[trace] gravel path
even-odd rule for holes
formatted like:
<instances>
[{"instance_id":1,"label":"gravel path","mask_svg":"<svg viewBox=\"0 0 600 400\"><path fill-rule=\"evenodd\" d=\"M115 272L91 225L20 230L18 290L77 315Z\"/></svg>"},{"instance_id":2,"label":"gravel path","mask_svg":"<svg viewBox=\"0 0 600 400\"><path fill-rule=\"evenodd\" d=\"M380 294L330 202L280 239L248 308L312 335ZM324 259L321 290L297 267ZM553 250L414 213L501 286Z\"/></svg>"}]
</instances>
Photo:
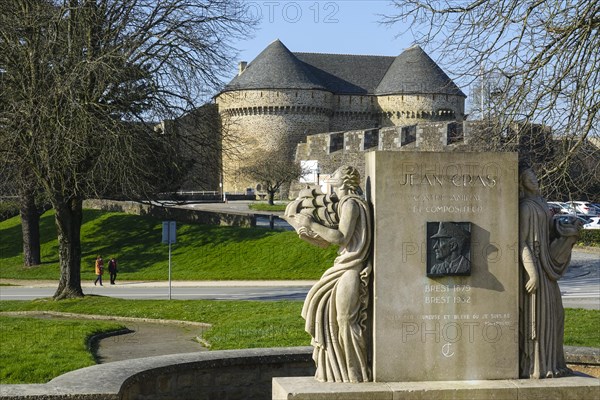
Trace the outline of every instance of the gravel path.
<instances>
[{"instance_id":1,"label":"gravel path","mask_svg":"<svg viewBox=\"0 0 600 400\"><path fill-rule=\"evenodd\" d=\"M171 354L207 351L197 340L206 328L183 324L173 324L138 322L125 322L126 327L133 332L104 338L96 344L96 355L98 363L103 363L138 358Z\"/></svg>"}]
</instances>

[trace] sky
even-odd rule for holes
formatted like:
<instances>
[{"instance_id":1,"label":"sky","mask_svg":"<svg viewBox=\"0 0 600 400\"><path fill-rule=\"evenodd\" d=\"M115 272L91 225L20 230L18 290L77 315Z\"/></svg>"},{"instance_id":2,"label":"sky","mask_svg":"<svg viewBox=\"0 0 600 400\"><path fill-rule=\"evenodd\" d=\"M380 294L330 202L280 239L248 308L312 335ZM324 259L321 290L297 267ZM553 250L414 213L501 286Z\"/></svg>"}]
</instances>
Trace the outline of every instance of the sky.
<instances>
[{"instance_id":1,"label":"sky","mask_svg":"<svg viewBox=\"0 0 600 400\"><path fill-rule=\"evenodd\" d=\"M239 61L251 61L274 40L279 39L291 52L308 52L396 56L412 45L412 36L395 37L406 27L396 25L390 28L379 24L380 14L391 13L393 9L388 0L343 0L331 1L297 0L292 1L282 0L257 0L247 1L248 11L251 15L260 17L261 21L253 37L235 44L240 51Z\"/></svg>"},{"instance_id":2,"label":"sky","mask_svg":"<svg viewBox=\"0 0 600 400\"><path fill-rule=\"evenodd\" d=\"M257 29L251 37L232 44L240 51L227 81L234 78L237 73L237 66L240 61L250 62L271 43L278 39L292 52L301 52L372 55L396 56L414 44L414 39L407 25L399 22L389 27L380 23L384 15L393 15L395 10L390 0L344 0L328 1L306 0L243 0L247 4L250 15L260 19ZM431 58L443 67L436 54L423 48ZM458 84L457 78L446 70L450 77ZM464 93L470 93L469 87L461 87Z\"/></svg>"}]
</instances>

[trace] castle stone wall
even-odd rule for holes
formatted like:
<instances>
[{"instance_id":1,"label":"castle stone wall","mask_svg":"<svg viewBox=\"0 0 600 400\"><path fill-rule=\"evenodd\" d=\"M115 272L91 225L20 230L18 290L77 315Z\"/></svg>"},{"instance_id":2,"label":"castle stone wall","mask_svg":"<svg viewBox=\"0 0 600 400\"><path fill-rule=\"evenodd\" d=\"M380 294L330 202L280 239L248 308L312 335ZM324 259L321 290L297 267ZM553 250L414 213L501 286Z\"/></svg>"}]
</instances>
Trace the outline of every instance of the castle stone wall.
<instances>
[{"instance_id":1,"label":"castle stone wall","mask_svg":"<svg viewBox=\"0 0 600 400\"><path fill-rule=\"evenodd\" d=\"M306 90L282 89L278 90L266 89L261 90L245 90L225 92L216 97L220 112L235 112L242 110L241 112L252 112L254 107L274 107L283 108L284 111L293 107L307 107L326 108L331 112L333 95L330 92L322 90Z\"/></svg>"},{"instance_id":2,"label":"castle stone wall","mask_svg":"<svg viewBox=\"0 0 600 400\"><path fill-rule=\"evenodd\" d=\"M336 148L332 153L330 144L323 144L329 153L326 163L339 164L343 162L350 162L358 165L364 162L362 157L354 157L352 148L365 151L365 142L369 150L396 149L412 145L431 150L442 148L447 145L447 138L442 138L439 133L435 133L436 139L431 138L429 132L418 135L412 130L393 128L412 126L428 122L442 121L442 126L448 121L462 121L464 117L464 97L448 95L388 95L384 96L366 95L336 95L324 90L265 89L261 90L242 90L221 93L216 99L219 111L231 141L224 140L223 174L224 192L242 192L248 187L255 187L257 183L239 171L246 166L259 161L266 151L277 149L289 149L291 160L297 144L307 140L307 136L325 132L353 131L377 129L378 148L372 148L373 134L367 137L363 134L347 132L343 134L344 150Z\"/></svg>"},{"instance_id":3,"label":"castle stone wall","mask_svg":"<svg viewBox=\"0 0 600 400\"><path fill-rule=\"evenodd\" d=\"M323 115L315 114L310 115L294 114L284 115L256 115L232 118L230 128L235 131L228 134L236 140L224 146L224 151L227 155L223 159L224 192L242 192L247 188L254 188L258 183L238 172L243 168L261 161L267 151L287 148L292 161L296 143L306 140L307 135L313 133L327 131L329 126L329 118Z\"/></svg>"},{"instance_id":4,"label":"castle stone wall","mask_svg":"<svg viewBox=\"0 0 600 400\"><path fill-rule=\"evenodd\" d=\"M412 124L419 122L432 121L442 121L455 120L462 121L464 118L464 98L459 96L426 94L424 95L408 95L378 96L377 99L382 116L381 121L381 126L392 126Z\"/></svg>"},{"instance_id":5,"label":"castle stone wall","mask_svg":"<svg viewBox=\"0 0 600 400\"><path fill-rule=\"evenodd\" d=\"M328 92L316 90L246 90L234 92L226 92L216 98L222 118L226 121L228 140L224 140L223 175L224 192L242 192L247 188L254 188L259 183L239 172L244 168L260 161L266 152L278 149L288 150L291 160L297 143L305 140L307 135L329 131L332 95Z\"/></svg>"},{"instance_id":6,"label":"castle stone wall","mask_svg":"<svg viewBox=\"0 0 600 400\"><path fill-rule=\"evenodd\" d=\"M331 118L329 130L331 132L346 130L354 130L359 129L374 128L380 126L380 111L375 96L364 96L334 95L332 107L333 111Z\"/></svg>"}]
</instances>

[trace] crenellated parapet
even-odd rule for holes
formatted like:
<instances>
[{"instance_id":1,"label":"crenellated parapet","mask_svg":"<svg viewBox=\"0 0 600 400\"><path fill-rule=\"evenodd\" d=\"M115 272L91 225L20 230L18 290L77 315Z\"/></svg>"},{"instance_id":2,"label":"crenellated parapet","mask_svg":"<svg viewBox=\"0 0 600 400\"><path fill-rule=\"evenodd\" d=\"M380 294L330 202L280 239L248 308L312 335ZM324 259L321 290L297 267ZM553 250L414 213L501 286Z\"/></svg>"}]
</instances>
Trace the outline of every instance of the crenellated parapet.
<instances>
[{"instance_id":1,"label":"crenellated parapet","mask_svg":"<svg viewBox=\"0 0 600 400\"><path fill-rule=\"evenodd\" d=\"M297 144L295 161L317 160L323 179L342 164L350 164L355 166L360 172L364 174L364 154L371 151L480 151L485 148L482 143L480 121L443 121L439 122L425 121L415 121L414 123L388 127L320 133L308 136L304 142Z\"/></svg>"},{"instance_id":2,"label":"crenellated parapet","mask_svg":"<svg viewBox=\"0 0 600 400\"><path fill-rule=\"evenodd\" d=\"M260 115L283 115L294 114L309 115L313 114L322 115L329 117L333 114L329 108L310 106L296 106L282 105L280 106L262 106L242 107L226 109L221 113L231 117L255 116Z\"/></svg>"}]
</instances>

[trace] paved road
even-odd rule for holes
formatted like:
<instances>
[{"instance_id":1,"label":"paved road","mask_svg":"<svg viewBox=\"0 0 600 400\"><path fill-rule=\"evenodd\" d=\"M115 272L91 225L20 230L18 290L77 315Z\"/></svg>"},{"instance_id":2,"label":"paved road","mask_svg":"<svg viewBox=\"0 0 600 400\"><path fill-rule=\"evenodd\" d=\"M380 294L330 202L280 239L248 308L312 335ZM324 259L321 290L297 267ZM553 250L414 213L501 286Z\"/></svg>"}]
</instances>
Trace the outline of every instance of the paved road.
<instances>
[{"instance_id":1,"label":"paved road","mask_svg":"<svg viewBox=\"0 0 600 400\"><path fill-rule=\"evenodd\" d=\"M600 309L600 254L596 253L586 253L577 251L573 253L570 267L566 274L559 282L559 284L563 298L563 303L564 307L573 308Z\"/></svg>"},{"instance_id":2,"label":"paved road","mask_svg":"<svg viewBox=\"0 0 600 400\"><path fill-rule=\"evenodd\" d=\"M226 283L221 286L217 283L206 287L200 282L194 286L186 286L173 285L171 289L171 299L205 299L228 300L303 300L312 284L308 283L295 285L291 284L267 286L254 286L250 283L242 286L237 286ZM86 295L98 295L129 299L168 299L169 290L167 282L151 283L131 283L121 284L117 281L116 285L95 286L87 284L82 288ZM37 298L53 296L57 284L41 286L6 286L0 287L0 300L29 300Z\"/></svg>"},{"instance_id":3,"label":"paved road","mask_svg":"<svg viewBox=\"0 0 600 400\"><path fill-rule=\"evenodd\" d=\"M173 282L171 295L173 299L207 299L230 300L303 300L314 282L308 281L296 282L292 281L278 282L247 282ZM565 307L574 308L600 309L600 255L580 252L574 252L570 269L560 283L561 290ZM84 282L83 290L86 295L99 295L132 299L167 299L169 291L167 282L133 282L121 283L117 281L117 285L94 286L89 282ZM0 286L0 300L28 300L43 297L51 297L56 288L56 282L46 282L41 284L22 286Z\"/></svg>"}]
</instances>

